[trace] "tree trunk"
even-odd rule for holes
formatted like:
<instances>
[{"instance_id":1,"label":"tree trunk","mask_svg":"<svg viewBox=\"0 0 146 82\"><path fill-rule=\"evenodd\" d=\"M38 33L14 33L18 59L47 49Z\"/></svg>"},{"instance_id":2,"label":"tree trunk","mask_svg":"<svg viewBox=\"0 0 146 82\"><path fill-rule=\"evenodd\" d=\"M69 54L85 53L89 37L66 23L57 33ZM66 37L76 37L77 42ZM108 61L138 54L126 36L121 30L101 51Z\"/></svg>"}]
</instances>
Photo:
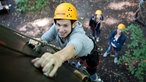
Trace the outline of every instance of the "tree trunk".
<instances>
[{"instance_id":1,"label":"tree trunk","mask_svg":"<svg viewBox=\"0 0 146 82\"><path fill-rule=\"evenodd\" d=\"M140 0L139 8L137 10L135 16L135 20L145 26L146 26L146 20L145 22L146 18L146 0Z\"/></svg>"}]
</instances>

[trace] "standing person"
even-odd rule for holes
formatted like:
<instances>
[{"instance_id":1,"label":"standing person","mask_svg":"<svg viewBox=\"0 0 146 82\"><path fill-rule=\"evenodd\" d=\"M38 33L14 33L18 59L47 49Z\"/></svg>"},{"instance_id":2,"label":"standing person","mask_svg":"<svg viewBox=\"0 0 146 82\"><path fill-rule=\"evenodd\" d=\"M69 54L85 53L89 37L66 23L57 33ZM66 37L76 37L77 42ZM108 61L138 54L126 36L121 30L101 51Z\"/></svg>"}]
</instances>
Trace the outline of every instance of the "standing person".
<instances>
[{"instance_id":1,"label":"standing person","mask_svg":"<svg viewBox=\"0 0 146 82\"><path fill-rule=\"evenodd\" d=\"M2 4L2 0L0 0L0 15L7 14L8 14L10 10L9 9L11 5L4 5Z\"/></svg>"},{"instance_id":2,"label":"standing person","mask_svg":"<svg viewBox=\"0 0 146 82\"><path fill-rule=\"evenodd\" d=\"M91 34L94 40L95 39L98 43L99 41L99 36L101 29L101 24L103 20L103 18L102 11L100 10L96 10L95 15L91 17L90 22L89 20L89 25L91 30Z\"/></svg>"},{"instance_id":3,"label":"standing person","mask_svg":"<svg viewBox=\"0 0 146 82\"><path fill-rule=\"evenodd\" d=\"M76 56L81 57L86 56L87 58L87 66L88 64L87 71L89 72L91 80L97 82L98 78L96 72L96 67L98 63L98 53L96 53L92 50L94 49L94 43L86 34L85 36L85 32L83 29L82 24L78 21L77 20L77 12L75 7L70 3L60 3L62 4L58 5L55 11L54 16L54 23L49 30L42 35L41 39L44 43L48 43L56 39L62 49L53 54L52 54L48 52L44 53L40 58L36 58L32 60L32 62L36 68L42 67L42 70L46 76L51 77L53 77L57 71L60 66L66 61L67 61ZM40 47L44 44L40 44L35 47L35 49L41 49L38 47ZM28 41L31 42L28 44L33 44L32 41ZM93 51L94 52L92 54L91 51Z\"/></svg>"},{"instance_id":4,"label":"standing person","mask_svg":"<svg viewBox=\"0 0 146 82\"><path fill-rule=\"evenodd\" d=\"M118 53L121 49L126 39L125 35L122 33L124 32L122 32L125 27L125 25L123 24L119 24L117 28L117 30L113 31L109 37L109 46L105 53L104 53L103 57L105 57L110 54L111 50L113 49L115 54L114 57L114 63L118 63L117 62L119 56Z\"/></svg>"}]
</instances>

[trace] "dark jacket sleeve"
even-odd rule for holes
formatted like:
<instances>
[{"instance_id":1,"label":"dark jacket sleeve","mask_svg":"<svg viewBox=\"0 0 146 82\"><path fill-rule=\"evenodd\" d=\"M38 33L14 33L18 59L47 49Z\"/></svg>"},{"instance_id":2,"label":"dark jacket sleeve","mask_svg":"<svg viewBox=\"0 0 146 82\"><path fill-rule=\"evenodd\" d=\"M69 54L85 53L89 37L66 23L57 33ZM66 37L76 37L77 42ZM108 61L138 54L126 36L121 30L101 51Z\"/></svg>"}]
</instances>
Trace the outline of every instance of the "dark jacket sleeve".
<instances>
[{"instance_id":1,"label":"dark jacket sleeve","mask_svg":"<svg viewBox=\"0 0 146 82\"><path fill-rule=\"evenodd\" d=\"M90 19L89 24L89 26L94 27L94 17L93 15Z\"/></svg>"},{"instance_id":2,"label":"dark jacket sleeve","mask_svg":"<svg viewBox=\"0 0 146 82\"><path fill-rule=\"evenodd\" d=\"M91 26L92 18L91 16L89 23L89 26Z\"/></svg>"},{"instance_id":3,"label":"dark jacket sleeve","mask_svg":"<svg viewBox=\"0 0 146 82\"><path fill-rule=\"evenodd\" d=\"M101 15L100 20L103 21L104 19L103 15Z\"/></svg>"},{"instance_id":4,"label":"dark jacket sleeve","mask_svg":"<svg viewBox=\"0 0 146 82\"><path fill-rule=\"evenodd\" d=\"M116 35L117 31L115 30L110 34L109 38L109 42L110 44L113 40L115 35Z\"/></svg>"}]
</instances>

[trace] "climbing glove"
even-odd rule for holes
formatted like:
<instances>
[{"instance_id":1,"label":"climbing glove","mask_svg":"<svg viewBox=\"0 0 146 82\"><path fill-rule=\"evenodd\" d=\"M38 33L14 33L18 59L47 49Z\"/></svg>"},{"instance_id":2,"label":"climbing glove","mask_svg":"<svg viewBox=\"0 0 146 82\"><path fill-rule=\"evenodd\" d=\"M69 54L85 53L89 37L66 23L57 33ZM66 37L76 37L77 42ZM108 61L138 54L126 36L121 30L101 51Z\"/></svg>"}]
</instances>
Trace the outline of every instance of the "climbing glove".
<instances>
[{"instance_id":1,"label":"climbing glove","mask_svg":"<svg viewBox=\"0 0 146 82\"><path fill-rule=\"evenodd\" d=\"M33 50L36 52L39 52L43 46L46 46L48 44L47 41L43 41L40 39L42 38L34 38L37 39L35 40L32 39L29 40L28 44L30 44L34 46ZM39 41L41 41L41 42L42 43L38 42ZM37 42L36 40L39 40Z\"/></svg>"}]
</instances>

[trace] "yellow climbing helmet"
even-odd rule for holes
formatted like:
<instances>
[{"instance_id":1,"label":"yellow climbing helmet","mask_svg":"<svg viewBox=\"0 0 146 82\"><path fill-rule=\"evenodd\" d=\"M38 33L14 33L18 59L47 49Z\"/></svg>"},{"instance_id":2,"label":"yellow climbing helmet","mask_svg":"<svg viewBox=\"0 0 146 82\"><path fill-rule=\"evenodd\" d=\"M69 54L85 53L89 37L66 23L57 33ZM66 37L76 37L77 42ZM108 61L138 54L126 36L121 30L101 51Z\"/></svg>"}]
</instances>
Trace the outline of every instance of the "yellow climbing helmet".
<instances>
[{"instance_id":1,"label":"yellow climbing helmet","mask_svg":"<svg viewBox=\"0 0 146 82\"><path fill-rule=\"evenodd\" d=\"M77 20L78 17L76 8L70 3L62 3L56 7L54 15L54 19L66 19L73 20Z\"/></svg>"},{"instance_id":2,"label":"yellow climbing helmet","mask_svg":"<svg viewBox=\"0 0 146 82\"><path fill-rule=\"evenodd\" d=\"M102 13L102 11L100 10L96 10L95 14L101 15Z\"/></svg>"},{"instance_id":3,"label":"yellow climbing helmet","mask_svg":"<svg viewBox=\"0 0 146 82\"><path fill-rule=\"evenodd\" d=\"M119 30L120 29L124 29L125 27L125 25L121 23L121 24L118 25Z\"/></svg>"}]
</instances>

